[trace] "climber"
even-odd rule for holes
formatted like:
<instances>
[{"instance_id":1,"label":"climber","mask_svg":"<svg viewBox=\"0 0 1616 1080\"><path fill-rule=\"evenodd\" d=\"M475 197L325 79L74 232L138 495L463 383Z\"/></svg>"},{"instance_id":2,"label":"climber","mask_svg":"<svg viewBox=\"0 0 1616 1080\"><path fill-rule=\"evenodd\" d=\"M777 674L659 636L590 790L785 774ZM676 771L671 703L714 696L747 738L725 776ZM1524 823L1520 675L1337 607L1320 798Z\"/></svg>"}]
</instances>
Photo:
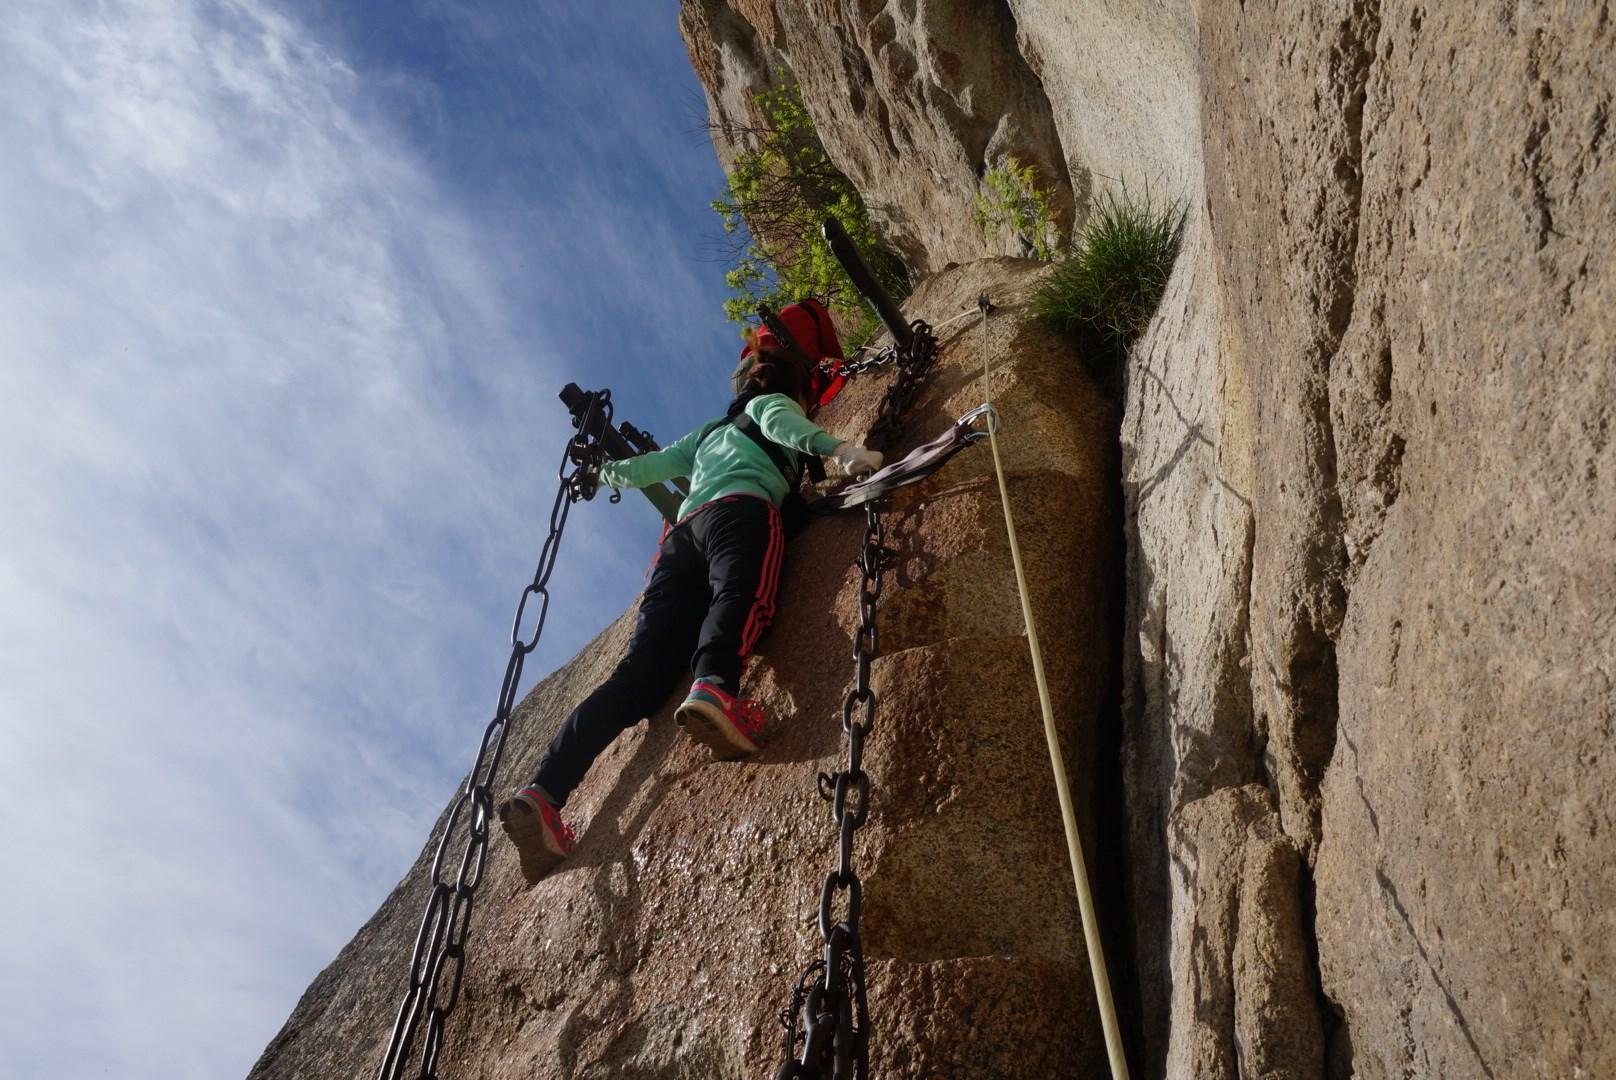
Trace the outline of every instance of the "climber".
<instances>
[{"instance_id":1,"label":"climber","mask_svg":"<svg viewBox=\"0 0 1616 1080\"><path fill-rule=\"evenodd\" d=\"M679 508L679 520L662 541L627 652L606 681L577 706L558 731L531 781L498 808L502 824L521 855L524 875L533 882L571 852L575 836L558 812L592 763L618 735L658 708L688 665L695 677L676 715L684 732L711 748L715 760L742 758L759 749L765 719L757 702L739 696L742 665L773 616L785 539L779 507L798 480L801 455L829 455L851 476L879 469L883 457L855 442L838 440L806 418L814 390L811 370L760 332L749 346L750 361L723 419L711 421L664 449L601 466L598 480L615 488L644 486L682 476L690 478L690 493Z\"/></svg>"}]
</instances>

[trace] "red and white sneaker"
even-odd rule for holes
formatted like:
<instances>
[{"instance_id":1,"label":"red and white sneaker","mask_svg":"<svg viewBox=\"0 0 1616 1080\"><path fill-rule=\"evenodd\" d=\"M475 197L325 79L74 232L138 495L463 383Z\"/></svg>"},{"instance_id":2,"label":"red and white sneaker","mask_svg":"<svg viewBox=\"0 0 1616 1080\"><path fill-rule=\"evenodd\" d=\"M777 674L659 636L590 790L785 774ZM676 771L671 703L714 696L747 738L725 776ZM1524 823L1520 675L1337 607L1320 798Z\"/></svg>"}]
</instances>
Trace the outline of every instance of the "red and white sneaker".
<instances>
[{"instance_id":1,"label":"red and white sneaker","mask_svg":"<svg viewBox=\"0 0 1616 1080\"><path fill-rule=\"evenodd\" d=\"M531 787L519 788L507 801L500 804L497 811L504 830L518 851L524 877L530 884L535 883L572 852L576 841L573 831L562 819L559 813L543 793Z\"/></svg>"},{"instance_id":2,"label":"red and white sneaker","mask_svg":"<svg viewBox=\"0 0 1616 1080\"><path fill-rule=\"evenodd\" d=\"M691 737L708 746L717 760L733 760L751 755L761 747L765 717L761 706L756 701L732 696L705 680L697 680L676 713L679 723Z\"/></svg>"}]
</instances>

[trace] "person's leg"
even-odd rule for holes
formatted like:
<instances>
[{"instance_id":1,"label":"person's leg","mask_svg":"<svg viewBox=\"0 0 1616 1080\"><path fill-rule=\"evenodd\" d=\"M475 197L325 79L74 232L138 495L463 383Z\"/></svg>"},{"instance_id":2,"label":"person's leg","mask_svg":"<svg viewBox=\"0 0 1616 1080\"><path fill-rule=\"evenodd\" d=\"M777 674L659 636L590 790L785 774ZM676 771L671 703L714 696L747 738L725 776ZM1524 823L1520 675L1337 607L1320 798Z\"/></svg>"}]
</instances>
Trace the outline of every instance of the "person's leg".
<instances>
[{"instance_id":1,"label":"person's leg","mask_svg":"<svg viewBox=\"0 0 1616 1080\"><path fill-rule=\"evenodd\" d=\"M702 624L692 667L696 678L677 715L686 733L711 748L716 758L726 760L747 756L761 747L765 717L756 703L739 697L741 671L746 658L772 619L785 540L779 514L770 503L740 496L708 508L697 518L707 518L694 533L705 557L712 599Z\"/></svg>"},{"instance_id":2,"label":"person's leg","mask_svg":"<svg viewBox=\"0 0 1616 1080\"><path fill-rule=\"evenodd\" d=\"M687 525L675 528L662 544L655 569L643 595L635 630L626 654L605 682L577 706L556 734L534 777L534 784L542 789L556 808L562 806L595 760L618 735L655 710L674 688L685 669L696 642L708 594L705 566Z\"/></svg>"},{"instance_id":3,"label":"person's leg","mask_svg":"<svg viewBox=\"0 0 1616 1080\"><path fill-rule=\"evenodd\" d=\"M739 693L741 672L746 659L772 620L785 544L780 512L764 499L738 497L707 508L695 520L694 539L705 557L711 600L700 628L692 669L697 680L710 684L733 696Z\"/></svg>"}]
</instances>

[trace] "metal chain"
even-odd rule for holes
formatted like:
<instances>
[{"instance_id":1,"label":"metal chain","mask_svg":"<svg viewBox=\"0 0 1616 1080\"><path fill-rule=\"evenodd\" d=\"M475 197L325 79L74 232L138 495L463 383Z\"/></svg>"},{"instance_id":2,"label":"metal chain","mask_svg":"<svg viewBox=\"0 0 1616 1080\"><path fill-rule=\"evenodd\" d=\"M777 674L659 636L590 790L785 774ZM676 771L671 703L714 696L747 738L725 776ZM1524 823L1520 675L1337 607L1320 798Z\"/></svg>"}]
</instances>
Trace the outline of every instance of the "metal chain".
<instances>
[{"instance_id":1,"label":"metal chain","mask_svg":"<svg viewBox=\"0 0 1616 1080\"><path fill-rule=\"evenodd\" d=\"M867 342L856 347L854 357L845 361L834 370L837 376L845 378L861 375L888 365L898 359L899 350L897 344L890 344L877 351L871 351ZM978 313L978 308L973 306L927 330L934 337L942 330L962 320ZM857 355L868 352L863 356Z\"/></svg>"},{"instance_id":2,"label":"metal chain","mask_svg":"<svg viewBox=\"0 0 1616 1080\"><path fill-rule=\"evenodd\" d=\"M853 866L854 835L869 817L871 780L862 767L865 741L875 726L876 697L869 680L879 649L877 615L884 569L892 554L886 546L881 511L884 499L865 504L866 530L858 561L860 571L859 626L854 639L855 685L843 702L843 726L848 746L847 767L833 774L817 775L819 795L831 803L838 839L837 867L825 878L819 909L819 928L824 944L824 956L812 962L800 977L791 1004L780 1016L785 1030L783 1061L775 1080L866 1080L869 1074L869 1018L859 921L862 905L862 884ZM898 363L897 377L884 395L866 443L884 449L901 439L904 429L900 418L914 400L935 364L938 345L927 324L916 320L910 348L891 350ZM840 893L845 893L845 912L839 920L834 914Z\"/></svg>"},{"instance_id":3,"label":"metal chain","mask_svg":"<svg viewBox=\"0 0 1616 1080\"><path fill-rule=\"evenodd\" d=\"M858 358L845 361L836 368L836 375L845 378L858 376L891 364L897 359L898 351L896 345L889 345Z\"/></svg>"},{"instance_id":4,"label":"metal chain","mask_svg":"<svg viewBox=\"0 0 1616 1080\"><path fill-rule=\"evenodd\" d=\"M559 486L533 581L525 587L517 604L511 632L512 648L492 721L486 727L465 786L450 811L431 868L432 885L410 960L407 992L401 1004L378 1080L400 1080L412 1058L412 1048L424 1018L426 1031L421 1048L419 1079L434 1080L443 1040L445 1019L458 1002L467 955L466 948L474 896L484 871L493 807L492 787L502 759L525 659L538 647L551 600L548 587L571 504L594 496L595 476L604 453L598 441L599 432L610 428L612 408L609 390L592 394L586 408L573 420L578 430L568 441L557 473ZM469 832L453 886L443 879L446 854L463 824ZM538 599L532 636L523 637L522 626L531 600Z\"/></svg>"},{"instance_id":5,"label":"metal chain","mask_svg":"<svg viewBox=\"0 0 1616 1080\"><path fill-rule=\"evenodd\" d=\"M918 319L911 324L913 338L908 349L897 351L898 373L884 395L866 441L868 446L884 451L894 446L902 439L905 429L901 417L906 413L935 364L938 352L937 342L928 324Z\"/></svg>"},{"instance_id":6,"label":"metal chain","mask_svg":"<svg viewBox=\"0 0 1616 1080\"><path fill-rule=\"evenodd\" d=\"M866 533L858 562L862 577L859 600L860 623L854 641L856 684L843 702L843 726L848 746L847 767L833 774L818 774L818 793L831 803L838 836L837 865L824 881L819 908L819 927L825 948L823 959L815 960L802 975L790 1007L781 1015L786 1031L783 1063L776 1080L864 1080L868 1075L869 1020L859 922L862 905L862 884L853 866L855 833L869 818L871 781L862 766L865 741L874 727L877 698L870 684L872 666L880 648L876 620L884 567L889 557L879 505L866 504ZM835 916L840 893L846 893L842 917Z\"/></svg>"}]
</instances>

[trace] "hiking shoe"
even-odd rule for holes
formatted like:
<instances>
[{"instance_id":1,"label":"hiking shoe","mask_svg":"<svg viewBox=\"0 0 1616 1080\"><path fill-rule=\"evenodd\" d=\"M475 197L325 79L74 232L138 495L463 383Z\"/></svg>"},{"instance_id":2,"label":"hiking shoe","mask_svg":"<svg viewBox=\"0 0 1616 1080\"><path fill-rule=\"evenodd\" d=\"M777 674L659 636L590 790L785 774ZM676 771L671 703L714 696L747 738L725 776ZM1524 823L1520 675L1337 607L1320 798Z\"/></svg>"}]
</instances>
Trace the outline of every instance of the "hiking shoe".
<instances>
[{"instance_id":1,"label":"hiking shoe","mask_svg":"<svg viewBox=\"0 0 1616 1080\"><path fill-rule=\"evenodd\" d=\"M516 790L510 799L500 804L498 811L504 830L518 851L525 879L532 885L574 850L575 839L573 831L562 819L559 813L544 794L530 786Z\"/></svg>"},{"instance_id":2,"label":"hiking shoe","mask_svg":"<svg viewBox=\"0 0 1616 1080\"><path fill-rule=\"evenodd\" d=\"M705 680L697 680L676 713L678 722L692 738L708 746L717 760L732 760L751 755L761 747L764 722L763 710L756 701L732 696Z\"/></svg>"}]
</instances>

